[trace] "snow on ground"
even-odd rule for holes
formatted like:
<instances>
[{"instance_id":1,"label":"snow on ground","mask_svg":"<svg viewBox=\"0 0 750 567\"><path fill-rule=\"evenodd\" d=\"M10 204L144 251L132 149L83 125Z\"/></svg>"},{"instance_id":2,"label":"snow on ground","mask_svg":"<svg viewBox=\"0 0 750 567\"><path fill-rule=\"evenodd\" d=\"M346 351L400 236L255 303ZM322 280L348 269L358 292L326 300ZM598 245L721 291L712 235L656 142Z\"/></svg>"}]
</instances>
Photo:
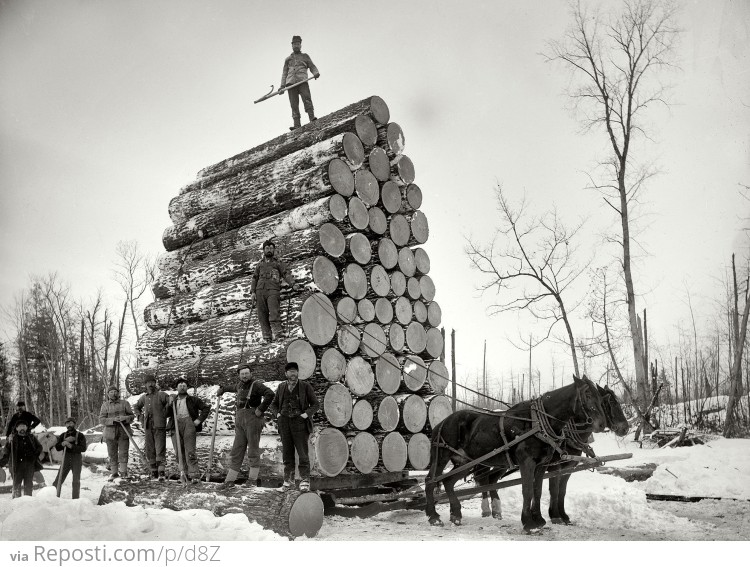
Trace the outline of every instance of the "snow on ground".
<instances>
[{"instance_id":1,"label":"snow on ground","mask_svg":"<svg viewBox=\"0 0 750 567\"><path fill-rule=\"evenodd\" d=\"M597 436L594 448L599 456L633 452L633 458L609 463L608 466L625 467L654 463L657 467L651 480L629 483L618 477L589 471L576 473L569 482L566 510L575 523L569 526L549 524L539 535L525 536L520 523L521 489L518 485L500 491L504 519L481 518L480 496L462 502L464 525L456 527L448 522L448 504L440 504L437 509L447 524L443 527L430 527L423 511L396 511L382 513L367 519L328 515L316 539L332 541L428 540L432 541L562 540L750 540L750 440L714 439L702 446L654 449L640 448L638 443L604 434ZM32 539L39 540L257 540L282 538L238 514L217 518L205 510L175 511L126 507L122 504L96 505L101 489L106 483L106 472L102 466L93 471L85 467L82 474L81 500L70 500L70 478L63 487L62 499L57 499L51 486L36 492L34 497L11 500L9 494L0 494L0 540ZM646 493L722 497L738 500L705 500L695 503L648 501ZM98 456L105 455L104 443L90 445L90 454ZM55 471L49 466L43 473L48 486L54 481ZM547 518L548 496L546 482L541 506L543 514Z\"/></svg>"}]
</instances>

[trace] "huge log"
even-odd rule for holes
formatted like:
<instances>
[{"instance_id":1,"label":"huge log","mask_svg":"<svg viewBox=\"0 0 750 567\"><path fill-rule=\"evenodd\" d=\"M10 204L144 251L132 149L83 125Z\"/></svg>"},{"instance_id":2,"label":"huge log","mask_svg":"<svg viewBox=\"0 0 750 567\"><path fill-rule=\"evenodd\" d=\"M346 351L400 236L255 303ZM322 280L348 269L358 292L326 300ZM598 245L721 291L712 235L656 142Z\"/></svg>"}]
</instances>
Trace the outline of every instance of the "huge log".
<instances>
[{"instance_id":1,"label":"huge log","mask_svg":"<svg viewBox=\"0 0 750 567\"><path fill-rule=\"evenodd\" d=\"M148 305L144 310L144 320L151 329L157 329L194 321L199 321L245 310L250 307L252 280L252 275L236 278L232 280L203 287L196 291L156 301ZM288 266L289 272L296 282L306 287L308 292L322 288L315 283L316 278L323 288L330 285L331 273L324 265L315 266L315 258L305 258ZM305 292L293 292L287 287L282 290L283 296L298 295Z\"/></svg>"},{"instance_id":2,"label":"huge log","mask_svg":"<svg viewBox=\"0 0 750 567\"><path fill-rule=\"evenodd\" d=\"M372 389L375 381L374 374L371 364L363 358L359 356L355 356L348 361L345 376L345 383L349 390L356 396L363 396L368 394Z\"/></svg>"},{"instance_id":3,"label":"huge log","mask_svg":"<svg viewBox=\"0 0 750 567\"><path fill-rule=\"evenodd\" d=\"M314 470L319 471L325 476L333 477L339 474L345 467L349 458L349 446L345 435L337 429L331 427L320 429L316 428L310 438L310 443L314 450L311 453L311 466Z\"/></svg>"},{"instance_id":4,"label":"huge log","mask_svg":"<svg viewBox=\"0 0 750 567\"><path fill-rule=\"evenodd\" d=\"M387 181L381 188L381 201L385 210L389 214L394 214L400 212L403 206L402 203L403 197L401 188L395 183L391 181Z\"/></svg>"},{"instance_id":5,"label":"huge log","mask_svg":"<svg viewBox=\"0 0 750 567\"><path fill-rule=\"evenodd\" d=\"M427 418L427 408L423 399L418 394L398 394L393 397L399 405L400 416L398 428L404 432L409 433L416 433L420 431L424 428Z\"/></svg>"},{"instance_id":6,"label":"huge log","mask_svg":"<svg viewBox=\"0 0 750 567\"><path fill-rule=\"evenodd\" d=\"M452 403L450 397L440 394L436 394L425 397L424 399L427 409L427 418L428 430L430 431L436 427L442 420L452 413Z\"/></svg>"},{"instance_id":7,"label":"huge log","mask_svg":"<svg viewBox=\"0 0 750 567\"><path fill-rule=\"evenodd\" d=\"M372 250L370 240L363 234L357 232L346 236L346 249L347 259L351 259L360 264L364 265L369 263L372 257Z\"/></svg>"},{"instance_id":8,"label":"huge log","mask_svg":"<svg viewBox=\"0 0 750 567\"><path fill-rule=\"evenodd\" d=\"M211 236L239 227L280 212L296 208L306 203L336 192L344 196L352 195L354 187L354 177L346 164L341 159L334 159L327 165L298 173L292 180L285 182L276 182L266 185L263 190L240 196L227 205L210 209L174 226L167 227L163 234L162 241L166 250L174 250Z\"/></svg>"},{"instance_id":9,"label":"huge log","mask_svg":"<svg viewBox=\"0 0 750 567\"><path fill-rule=\"evenodd\" d=\"M320 369L322 374L328 381L333 383L343 381L346 369L346 358L340 351L333 347L331 347L324 350L320 358Z\"/></svg>"},{"instance_id":10,"label":"huge log","mask_svg":"<svg viewBox=\"0 0 750 567\"><path fill-rule=\"evenodd\" d=\"M371 96L323 117L292 132L284 134L274 139L203 169L198 174L198 180L182 188L180 194L202 188L209 183L215 183L220 176L232 175L239 169L257 167L265 163L271 162L300 149L305 148L317 142L344 132L354 132L366 146L375 145L378 136L376 125L387 125L390 115L387 104L378 96Z\"/></svg>"},{"instance_id":11,"label":"huge log","mask_svg":"<svg viewBox=\"0 0 750 567\"><path fill-rule=\"evenodd\" d=\"M391 169L390 179L398 185L401 186L407 186L413 182L415 178L415 171L413 163L407 155L402 155L400 158Z\"/></svg>"},{"instance_id":12,"label":"huge log","mask_svg":"<svg viewBox=\"0 0 750 567\"><path fill-rule=\"evenodd\" d=\"M425 351L427 344L427 334L423 325L417 321L413 321L407 326L406 333L406 346L409 351L414 354L420 354Z\"/></svg>"},{"instance_id":13,"label":"huge log","mask_svg":"<svg viewBox=\"0 0 750 567\"><path fill-rule=\"evenodd\" d=\"M343 296L337 300L335 305L336 311L336 316L339 322L346 324L349 324L359 320L359 302L348 296Z\"/></svg>"},{"instance_id":14,"label":"huge log","mask_svg":"<svg viewBox=\"0 0 750 567\"><path fill-rule=\"evenodd\" d=\"M373 206L377 204L380 194L380 190L376 176L369 169L365 168L356 172L354 176L354 190L357 197L367 206ZM371 150L375 152L378 150L383 151L378 148Z\"/></svg>"},{"instance_id":15,"label":"huge log","mask_svg":"<svg viewBox=\"0 0 750 567\"><path fill-rule=\"evenodd\" d=\"M352 409L351 424L355 429L363 431L371 427L373 421L374 413L372 405L369 400L363 398L357 400L354 404Z\"/></svg>"},{"instance_id":16,"label":"huge log","mask_svg":"<svg viewBox=\"0 0 750 567\"><path fill-rule=\"evenodd\" d=\"M250 521L254 521L266 528L291 539L302 535L314 537L322 527L324 512L323 502L315 492L300 492L296 490L281 491L270 488L238 488L228 491L218 492L215 486L210 483L186 486L177 483L157 484L145 481L116 484L107 484L102 490L98 503L100 505L123 501L128 506L143 506L149 508L164 508L177 511L201 509L209 510L216 516L241 512L245 514Z\"/></svg>"},{"instance_id":17,"label":"huge log","mask_svg":"<svg viewBox=\"0 0 750 567\"><path fill-rule=\"evenodd\" d=\"M386 396L373 405L374 415L372 426L373 430L387 432L395 430L399 422L399 409L398 404L392 396Z\"/></svg>"},{"instance_id":18,"label":"huge log","mask_svg":"<svg viewBox=\"0 0 750 567\"><path fill-rule=\"evenodd\" d=\"M379 457L379 447L377 441L373 435L367 432L361 431L351 436L349 440L351 460L356 470L364 474L369 474L375 467L378 463Z\"/></svg>"},{"instance_id":19,"label":"huge log","mask_svg":"<svg viewBox=\"0 0 750 567\"><path fill-rule=\"evenodd\" d=\"M305 301L302 307L301 314L301 323L304 335L313 345L320 346L326 345L336 336L337 325L336 312L329 298L321 293L312 293Z\"/></svg>"},{"instance_id":20,"label":"huge log","mask_svg":"<svg viewBox=\"0 0 750 567\"><path fill-rule=\"evenodd\" d=\"M406 465L407 459L407 445L403 437L400 433L393 431L384 436L381 443L381 460L382 464L389 472L393 472L403 470Z\"/></svg>"},{"instance_id":21,"label":"huge log","mask_svg":"<svg viewBox=\"0 0 750 567\"><path fill-rule=\"evenodd\" d=\"M377 181L384 182L389 180L391 172L391 166L390 161L386 152L382 147L374 147L367 156L367 166ZM379 194L379 188L376 183L376 187Z\"/></svg>"},{"instance_id":22,"label":"huge log","mask_svg":"<svg viewBox=\"0 0 750 567\"><path fill-rule=\"evenodd\" d=\"M402 154L405 147L405 138L401 127L396 122L392 122L384 126L378 126L378 145L386 150L389 159L393 160Z\"/></svg>"},{"instance_id":23,"label":"huge log","mask_svg":"<svg viewBox=\"0 0 750 567\"><path fill-rule=\"evenodd\" d=\"M439 360L432 360L427 366L427 375L426 379L430 389L434 393L441 394L445 392L448 384L450 381L450 375L447 368L444 363Z\"/></svg>"},{"instance_id":24,"label":"huge log","mask_svg":"<svg viewBox=\"0 0 750 567\"><path fill-rule=\"evenodd\" d=\"M361 333L359 329L353 325L340 325L336 332L338 349L346 355L352 355L358 351L361 341Z\"/></svg>"},{"instance_id":25,"label":"huge log","mask_svg":"<svg viewBox=\"0 0 750 567\"><path fill-rule=\"evenodd\" d=\"M377 323L367 323L362 330L362 339L360 345L360 351L363 356L373 359L382 355L385 351L388 343L386 335L382 327Z\"/></svg>"},{"instance_id":26,"label":"huge log","mask_svg":"<svg viewBox=\"0 0 750 567\"><path fill-rule=\"evenodd\" d=\"M277 254L284 259L286 254L292 253L291 248L297 244L292 240L288 241L284 238L298 231L319 227L329 222L335 222L342 226L348 212L348 202L339 194L321 198L296 208L278 213L249 224L194 243L189 246L161 254L156 262L160 273L175 274L180 270L185 271L191 263L200 261L211 256L243 249L250 248L261 251L264 240L273 238L277 245Z\"/></svg>"},{"instance_id":27,"label":"huge log","mask_svg":"<svg viewBox=\"0 0 750 567\"><path fill-rule=\"evenodd\" d=\"M430 461L430 453L431 445L430 438L423 433L416 433L407 437L407 452L409 465L416 470L425 470L429 467Z\"/></svg>"},{"instance_id":28,"label":"huge log","mask_svg":"<svg viewBox=\"0 0 750 567\"><path fill-rule=\"evenodd\" d=\"M367 275L364 269L357 264L352 264L347 265L343 272L343 280L344 290L347 295L356 300L362 299L367 295L368 289L368 284Z\"/></svg>"},{"instance_id":29,"label":"huge log","mask_svg":"<svg viewBox=\"0 0 750 567\"><path fill-rule=\"evenodd\" d=\"M444 346L444 340L442 334L439 329L432 327L426 331L426 351L429 356L436 359L440 357L443 352Z\"/></svg>"},{"instance_id":30,"label":"huge log","mask_svg":"<svg viewBox=\"0 0 750 567\"><path fill-rule=\"evenodd\" d=\"M328 422L335 427L344 427L349 421L352 416L353 406L352 396L348 388L342 384L335 383L329 385L325 392L323 403L323 412Z\"/></svg>"},{"instance_id":31,"label":"huge log","mask_svg":"<svg viewBox=\"0 0 750 567\"><path fill-rule=\"evenodd\" d=\"M393 354L386 352L379 357L375 365L375 375L378 386L385 394L395 394L399 389L401 385L401 367L397 359Z\"/></svg>"},{"instance_id":32,"label":"huge log","mask_svg":"<svg viewBox=\"0 0 750 567\"><path fill-rule=\"evenodd\" d=\"M413 392L417 392L422 389L427 378L428 370L427 366L422 358L417 355L412 354L401 358L399 361L402 369L402 377L403 383L407 391Z\"/></svg>"},{"instance_id":33,"label":"huge log","mask_svg":"<svg viewBox=\"0 0 750 567\"><path fill-rule=\"evenodd\" d=\"M430 259L428 253L423 249L416 246L413 250L416 270L418 274L423 275L427 274L430 270Z\"/></svg>"}]
</instances>

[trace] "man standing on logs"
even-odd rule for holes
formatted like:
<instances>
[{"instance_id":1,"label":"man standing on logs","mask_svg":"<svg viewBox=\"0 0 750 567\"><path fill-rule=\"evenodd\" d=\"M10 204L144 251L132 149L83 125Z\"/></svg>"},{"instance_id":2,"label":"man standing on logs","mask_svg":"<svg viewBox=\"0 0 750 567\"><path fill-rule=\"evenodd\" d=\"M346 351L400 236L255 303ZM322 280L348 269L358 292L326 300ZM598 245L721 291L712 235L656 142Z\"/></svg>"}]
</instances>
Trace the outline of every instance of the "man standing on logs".
<instances>
[{"instance_id":1,"label":"man standing on logs","mask_svg":"<svg viewBox=\"0 0 750 567\"><path fill-rule=\"evenodd\" d=\"M304 492L310 489L310 466L308 452L308 440L313 428L312 416L318 411L319 404L313 388L308 382L298 380L298 364L294 362L288 362L285 367L286 381L280 384L271 405L271 412L278 416L278 428L282 442L282 450L284 470L284 488L290 488L294 485L295 473L295 450L299 460L298 465L301 478L299 489Z\"/></svg>"},{"instance_id":2,"label":"man standing on logs","mask_svg":"<svg viewBox=\"0 0 750 567\"><path fill-rule=\"evenodd\" d=\"M254 486L258 478L260 467L260 436L265 423L264 413L274 399L274 392L264 384L262 380L252 378L250 364L245 363L238 366L239 382L227 388L220 386L216 394L219 398L226 392L236 392L235 437L230 454L230 462L223 488L231 488L238 477L243 460L247 451L249 464L248 477L248 486Z\"/></svg>"},{"instance_id":3,"label":"man standing on logs","mask_svg":"<svg viewBox=\"0 0 750 567\"><path fill-rule=\"evenodd\" d=\"M145 437L145 451L150 466L152 477L162 481L166 480L165 472L166 450L166 415L170 397L164 392L157 389L155 377L147 377L145 383L147 392L142 395L136 403L135 413L144 429Z\"/></svg>"},{"instance_id":4,"label":"man standing on logs","mask_svg":"<svg viewBox=\"0 0 750 567\"><path fill-rule=\"evenodd\" d=\"M100 411L100 423L104 426L103 439L107 446L110 469L109 481L113 481L119 477L124 479L128 477L127 469L131 430L130 425L135 417L132 408L127 400L121 400L119 389L113 385L108 388L107 395L108 399L103 402Z\"/></svg>"},{"instance_id":5,"label":"man standing on logs","mask_svg":"<svg viewBox=\"0 0 750 567\"><path fill-rule=\"evenodd\" d=\"M27 427L29 432L33 431L34 428L41 423L41 420L36 416L26 410L25 402L21 400L17 402L17 409L16 413L12 415L6 429L6 437L11 435L18 420L22 420L27 423Z\"/></svg>"},{"instance_id":6,"label":"man standing on logs","mask_svg":"<svg viewBox=\"0 0 750 567\"><path fill-rule=\"evenodd\" d=\"M54 486L58 487L58 497L60 496L60 492L59 488L65 480L69 472L72 472L73 479L72 484L72 499L78 499L80 495L80 479L82 467L82 455L86 450L87 444L85 436L80 432L76 430L76 422L74 418L68 417L65 422L66 431L59 435L55 448L59 451L64 451L64 457L54 482Z\"/></svg>"},{"instance_id":7,"label":"man standing on logs","mask_svg":"<svg viewBox=\"0 0 750 567\"><path fill-rule=\"evenodd\" d=\"M280 292L282 279L288 283L295 291L300 291L302 286L294 283L294 279L283 262L275 257L275 242L268 240L263 243L263 257L256 266L253 276L251 288L252 301L253 307L257 304L259 320L264 340L270 342L275 339L284 339L285 335L281 325L280 312Z\"/></svg>"},{"instance_id":8,"label":"man standing on logs","mask_svg":"<svg viewBox=\"0 0 750 567\"><path fill-rule=\"evenodd\" d=\"M167 409L167 432L170 432L175 453L179 450L182 454L182 462L193 484L199 483L201 474L199 469L196 448L196 434L202 430L202 424L208 416L211 408L199 396L191 396L187 393L188 382L182 377L176 383L177 395L172 398ZM179 428L179 444L175 428ZM173 414L176 407L176 416Z\"/></svg>"},{"instance_id":9,"label":"man standing on logs","mask_svg":"<svg viewBox=\"0 0 750 567\"><path fill-rule=\"evenodd\" d=\"M308 79L307 69L311 71L315 79L321 75L308 54L301 52L301 37L295 35L292 39L293 53L285 59L280 84L278 91L282 91L288 85L292 85ZM301 127L301 117L299 109L299 98L302 97L304 109L308 115L310 122L316 120L308 81L287 90L292 111L293 125L290 130L294 130Z\"/></svg>"},{"instance_id":10,"label":"man standing on logs","mask_svg":"<svg viewBox=\"0 0 750 567\"><path fill-rule=\"evenodd\" d=\"M24 418L18 418L15 422L15 429L13 434L8 437L0 462L0 468L9 466L13 479L13 489L12 498L21 497L21 485L23 484L24 495L31 496L33 491L33 477L36 470L41 470L41 465L37 459L43 450L41 445L34 435L28 432L29 423Z\"/></svg>"}]
</instances>

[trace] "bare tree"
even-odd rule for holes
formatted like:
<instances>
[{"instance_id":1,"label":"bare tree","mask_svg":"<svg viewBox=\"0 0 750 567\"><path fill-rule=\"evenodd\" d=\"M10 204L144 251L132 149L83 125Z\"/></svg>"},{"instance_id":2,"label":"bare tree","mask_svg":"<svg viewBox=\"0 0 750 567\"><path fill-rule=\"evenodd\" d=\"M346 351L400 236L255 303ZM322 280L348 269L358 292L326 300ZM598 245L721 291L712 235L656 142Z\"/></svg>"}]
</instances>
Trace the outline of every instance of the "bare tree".
<instances>
[{"instance_id":1,"label":"bare tree","mask_svg":"<svg viewBox=\"0 0 750 567\"><path fill-rule=\"evenodd\" d=\"M731 437L737 434L735 408L742 394L742 374L741 370L742 356L747 337L748 318L750 314L750 269L744 283L744 290L739 289L735 261L735 257L733 253L732 258L733 292L732 327L733 358L730 373L730 388L727 406L724 433L725 437ZM740 294L743 300L742 313L740 316Z\"/></svg>"},{"instance_id":2,"label":"bare tree","mask_svg":"<svg viewBox=\"0 0 750 567\"><path fill-rule=\"evenodd\" d=\"M638 394L642 407L648 404L648 380L643 339L636 308L636 295L632 271L632 210L646 181L655 173L652 168L637 163L633 154L633 145L638 137L648 137L645 118L647 111L658 104L666 104L666 89L659 80L659 73L673 64L673 45L680 31L675 27L676 11L672 2L657 0L626 0L620 13L605 17L597 13L589 13L580 2L572 7L573 23L562 41L550 42L546 59L561 62L572 72L574 81L570 94L582 116L585 130L603 130L607 137L611 151L602 164L606 172L600 181L591 180L593 187L600 191L607 205L615 211L620 221L621 232L617 242L622 250L622 269L624 278Z\"/></svg>"},{"instance_id":3,"label":"bare tree","mask_svg":"<svg viewBox=\"0 0 750 567\"><path fill-rule=\"evenodd\" d=\"M114 272L114 278L124 292L125 296L132 319L137 342L140 338L140 323L136 313L136 308L138 301L149 288L154 280L156 265L154 260L143 253L140 249L136 241L119 241L116 247L116 260Z\"/></svg>"},{"instance_id":4,"label":"bare tree","mask_svg":"<svg viewBox=\"0 0 750 567\"><path fill-rule=\"evenodd\" d=\"M576 251L575 239L583 225L583 221L571 228L564 225L555 209L539 217L527 214L525 198L515 209L504 195L502 187L498 186L496 192L501 225L492 241L485 246L470 241L466 251L474 267L488 278L479 288L483 291L496 288L501 300L491 306L491 314L497 314L510 311L527 311L538 320L548 322L546 338L550 337L556 324L563 321L573 360L575 374L580 377L574 337L569 317L570 313L563 299L563 295L586 269L587 265L576 265L574 258Z\"/></svg>"},{"instance_id":5,"label":"bare tree","mask_svg":"<svg viewBox=\"0 0 750 567\"><path fill-rule=\"evenodd\" d=\"M46 301L57 331L60 342L60 353L62 357L62 364L58 367L62 374L60 378L64 388L66 409L66 415L72 415L71 397L72 383L71 385L69 348L71 337L72 320L71 315L70 287L69 283L60 281L57 273L51 273L39 280ZM60 416L61 421L65 416Z\"/></svg>"}]
</instances>

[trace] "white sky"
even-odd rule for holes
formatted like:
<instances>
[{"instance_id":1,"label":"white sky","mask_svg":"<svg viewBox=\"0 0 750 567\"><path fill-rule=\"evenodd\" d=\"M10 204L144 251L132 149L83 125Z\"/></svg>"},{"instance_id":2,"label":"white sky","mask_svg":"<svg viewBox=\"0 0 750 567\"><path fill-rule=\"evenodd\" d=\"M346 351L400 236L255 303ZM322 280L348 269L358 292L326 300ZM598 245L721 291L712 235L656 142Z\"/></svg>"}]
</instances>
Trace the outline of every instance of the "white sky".
<instances>
[{"instance_id":1,"label":"white sky","mask_svg":"<svg viewBox=\"0 0 750 567\"><path fill-rule=\"evenodd\" d=\"M291 124L287 100L279 96L256 106L251 103L278 81L292 35L297 34L323 76L311 86L318 117L373 94L382 96L405 133L407 154L413 160L432 232L427 248L447 331L456 328L459 376L481 371L483 339L488 341L488 367L492 373L525 372L527 355L516 352L506 339L528 331L511 315L486 317L488 301L475 291L477 277L463 251L467 235L486 241L497 222L493 190L499 180L512 198L525 194L541 210L555 203L571 223L582 213L592 218L584 251L608 255L597 234L617 221L595 193L584 191L585 174L607 149L601 133L582 135L563 94L568 72L542 60L545 41L561 37L569 20L564 2L452 2L383 0L379 2L123 1L60 0L55 2L0 1L0 305L8 305L32 275L55 271L72 283L74 295L87 298L103 286L114 306L120 294L110 275L118 240L137 240L146 251L162 252L161 234L168 224L167 203L201 168L277 136ZM657 141L647 149L665 172L649 184L642 237L649 254L636 264L636 290L644 294L638 308L648 307L651 338L674 341L677 322L688 318L685 287L691 290L701 323L713 313L722 289L716 280L741 242L738 231L750 208L738 193L738 183L750 184L750 77L750 2L729 0L682 3L680 57L682 72L669 78L675 83L672 110L652 115ZM547 381L551 353L534 360ZM557 348L558 373L567 356Z\"/></svg>"}]
</instances>

